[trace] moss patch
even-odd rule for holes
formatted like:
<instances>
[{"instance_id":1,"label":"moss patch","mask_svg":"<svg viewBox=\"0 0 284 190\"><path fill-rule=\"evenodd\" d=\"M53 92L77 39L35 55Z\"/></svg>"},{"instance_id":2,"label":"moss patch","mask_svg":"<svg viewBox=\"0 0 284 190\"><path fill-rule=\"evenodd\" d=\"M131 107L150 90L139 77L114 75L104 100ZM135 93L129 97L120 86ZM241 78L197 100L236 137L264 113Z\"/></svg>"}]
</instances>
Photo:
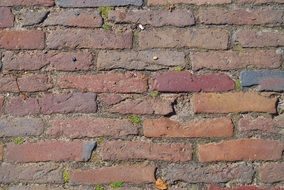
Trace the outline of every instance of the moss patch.
<instances>
[{"instance_id":1,"label":"moss patch","mask_svg":"<svg viewBox=\"0 0 284 190\"><path fill-rule=\"evenodd\" d=\"M124 183L122 182L114 182L110 184L111 188L115 188L113 189L118 188L124 187Z\"/></svg>"},{"instance_id":2,"label":"moss patch","mask_svg":"<svg viewBox=\"0 0 284 190\"><path fill-rule=\"evenodd\" d=\"M180 66L178 66L174 68L174 71L180 72L184 70L184 68Z\"/></svg>"},{"instance_id":3,"label":"moss patch","mask_svg":"<svg viewBox=\"0 0 284 190\"><path fill-rule=\"evenodd\" d=\"M17 137L13 139L13 142L18 145L20 145L24 143L25 141L26 140L22 137Z\"/></svg>"},{"instance_id":4,"label":"moss patch","mask_svg":"<svg viewBox=\"0 0 284 190\"><path fill-rule=\"evenodd\" d=\"M241 81L240 80L236 80L235 83L235 88L237 91L241 91L242 89Z\"/></svg>"},{"instance_id":5,"label":"moss patch","mask_svg":"<svg viewBox=\"0 0 284 190\"><path fill-rule=\"evenodd\" d=\"M112 8L114 7L110 7L104 6L105 7L100 7L99 10L101 16L106 20L108 19L109 12L114 9Z\"/></svg>"},{"instance_id":6,"label":"moss patch","mask_svg":"<svg viewBox=\"0 0 284 190\"><path fill-rule=\"evenodd\" d=\"M70 180L70 174L68 170L66 168L63 172L63 177L64 183L68 183Z\"/></svg>"},{"instance_id":7,"label":"moss patch","mask_svg":"<svg viewBox=\"0 0 284 190\"><path fill-rule=\"evenodd\" d=\"M95 190L104 190L105 188L101 185L96 185Z\"/></svg>"},{"instance_id":8,"label":"moss patch","mask_svg":"<svg viewBox=\"0 0 284 190\"><path fill-rule=\"evenodd\" d=\"M107 31L112 30L112 25L110 23L106 22L102 25L102 28Z\"/></svg>"},{"instance_id":9,"label":"moss patch","mask_svg":"<svg viewBox=\"0 0 284 190\"><path fill-rule=\"evenodd\" d=\"M139 116L135 115L131 115L133 116L129 116L128 118L133 124L137 124L137 125L142 123L142 120Z\"/></svg>"},{"instance_id":10,"label":"moss patch","mask_svg":"<svg viewBox=\"0 0 284 190\"><path fill-rule=\"evenodd\" d=\"M153 91L149 93L149 96L154 97L152 98L157 97L158 97L160 93L157 91Z\"/></svg>"}]
</instances>

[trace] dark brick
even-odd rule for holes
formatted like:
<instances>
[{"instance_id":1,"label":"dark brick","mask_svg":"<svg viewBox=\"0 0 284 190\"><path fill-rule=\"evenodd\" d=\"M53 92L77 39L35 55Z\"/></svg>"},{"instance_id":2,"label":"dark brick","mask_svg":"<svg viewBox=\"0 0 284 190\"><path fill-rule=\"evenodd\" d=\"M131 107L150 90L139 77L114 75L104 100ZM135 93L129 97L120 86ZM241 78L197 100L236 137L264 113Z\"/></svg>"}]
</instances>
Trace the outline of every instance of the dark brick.
<instances>
[{"instance_id":1,"label":"dark brick","mask_svg":"<svg viewBox=\"0 0 284 190\"><path fill-rule=\"evenodd\" d=\"M259 170L260 176L261 183L262 182L267 183L271 183L284 181L284 163L267 163L262 166L261 166Z\"/></svg>"},{"instance_id":2,"label":"dark brick","mask_svg":"<svg viewBox=\"0 0 284 190\"><path fill-rule=\"evenodd\" d=\"M10 8L2 7L0 7L0 28L12 27L14 22L14 15L12 13Z\"/></svg>"},{"instance_id":3,"label":"dark brick","mask_svg":"<svg viewBox=\"0 0 284 190\"><path fill-rule=\"evenodd\" d=\"M64 7L92 7L109 6L120 6L133 5L140 6L143 4L143 0L58 0L57 2L59 6Z\"/></svg>"},{"instance_id":4,"label":"dark brick","mask_svg":"<svg viewBox=\"0 0 284 190\"><path fill-rule=\"evenodd\" d=\"M40 108L38 102L36 98L31 98L25 99L22 97L13 97L15 98L11 98L7 103L5 109L6 113L9 114L17 116L32 115L39 114L40 110Z\"/></svg>"},{"instance_id":5,"label":"dark brick","mask_svg":"<svg viewBox=\"0 0 284 190\"><path fill-rule=\"evenodd\" d=\"M19 20L21 25L25 27L26 26L31 26L40 24L45 18L49 12L49 11L44 10L40 11L23 10L21 10L20 14L19 12L18 20Z\"/></svg>"},{"instance_id":6,"label":"dark brick","mask_svg":"<svg viewBox=\"0 0 284 190\"><path fill-rule=\"evenodd\" d=\"M55 5L54 4L54 0L1 0L0 2L0 6L47 6L47 7Z\"/></svg>"}]
</instances>

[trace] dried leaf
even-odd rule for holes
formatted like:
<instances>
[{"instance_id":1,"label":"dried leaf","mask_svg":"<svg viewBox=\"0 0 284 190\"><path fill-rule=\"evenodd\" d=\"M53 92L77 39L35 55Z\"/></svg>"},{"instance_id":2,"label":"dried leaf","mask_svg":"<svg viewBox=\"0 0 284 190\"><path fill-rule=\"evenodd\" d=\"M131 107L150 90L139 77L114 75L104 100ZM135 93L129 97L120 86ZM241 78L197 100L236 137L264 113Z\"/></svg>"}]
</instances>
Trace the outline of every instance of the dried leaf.
<instances>
[{"instance_id":1,"label":"dried leaf","mask_svg":"<svg viewBox=\"0 0 284 190\"><path fill-rule=\"evenodd\" d=\"M161 179L157 179L155 183L155 187L160 190L167 190L168 187L167 186L166 182Z\"/></svg>"}]
</instances>

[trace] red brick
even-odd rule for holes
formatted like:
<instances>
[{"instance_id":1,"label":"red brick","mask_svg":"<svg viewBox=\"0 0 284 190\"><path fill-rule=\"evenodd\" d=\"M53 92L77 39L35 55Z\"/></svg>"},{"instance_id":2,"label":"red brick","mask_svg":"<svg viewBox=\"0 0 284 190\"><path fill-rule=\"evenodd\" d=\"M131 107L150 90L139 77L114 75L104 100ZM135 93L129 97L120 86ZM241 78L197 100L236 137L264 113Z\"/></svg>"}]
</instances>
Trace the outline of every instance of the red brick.
<instances>
[{"instance_id":1,"label":"red brick","mask_svg":"<svg viewBox=\"0 0 284 190\"><path fill-rule=\"evenodd\" d=\"M152 99L149 98L145 99L126 100L113 106L113 107L108 110L113 113L130 114L149 114L166 115L173 112L172 103L171 101L162 99Z\"/></svg>"},{"instance_id":2,"label":"red brick","mask_svg":"<svg viewBox=\"0 0 284 190\"><path fill-rule=\"evenodd\" d=\"M57 0L57 4L61 7L99 7L108 6L112 7L121 6L130 6L128 5L140 6L143 4L143 0L94 0Z\"/></svg>"},{"instance_id":3,"label":"red brick","mask_svg":"<svg viewBox=\"0 0 284 190\"><path fill-rule=\"evenodd\" d=\"M111 11L108 16L109 20L113 21L116 23L137 23L137 22L143 25L150 25L155 26L157 27L170 25L175 26L181 27L193 25L195 22L193 14L190 10L184 10L180 9L180 10L177 9L172 11L171 12L166 10L135 10L131 11L119 10Z\"/></svg>"},{"instance_id":4,"label":"red brick","mask_svg":"<svg viewBox=\"0 0 284 190\"><path fill-rule=\"evenodd\" d=\"M132 47L132 31L126 31L122 33L115 32L111 31L96 30L84 29L59 29L49 33L47 36L47 47L51 49L75 48L89 48L94 49L92 48L115 49L123 49Z\"/></svg>"},{"instance_id":5,"label":"red brick","mask_svg":"<svg viewBox=\"0 0 284 190\"><path fill-rule=\"evenodd\" d=\"M117 137L138 134L138 128L129 121L125 119L119 119L101 118L79 117L74 118L66 119L55 119L50 122L51 128L48 129L46 133L49 135L55 136L57 137L62 136L70 138L96 137L105 136L112 136Z\"/></svg>"},{"instance_id":6,"label":"red brick","mask_svg":"<svg viewBox=\"0 0 284 190\"><path fill-rule=\"evenodd\" d=\"M16 78L17 77L7 76L3 76L2 78L1 76L0 83L0 92L17 92L19 91L17 87Z\"/></svg>"},{"instance_id":7,"label":"red brick","mask_svg":"<svg viewBox=\"0 0 284 190\"><path fill-rule=\"evenodd\" d=\"M154 175L155 171L155 167L154 166L146 165L136 165L130 166L124 165L126 166L115 166L95 169L75 170L71 171L71 183L74 184L107 184L113 182L123 182L139 184L140 183L151 183L155 181L155 177Z\"/></svg>"},{"instance_id":8,"label":"red brick","mask_svg":"<svg viewBox=\"0 0 284 190\"><path fill-rule=\"evenodd\" d=\"M14 20L14 15L12 13L10 8L2 7L0 7L0 28L11 27L13 26Z\"/></svg>"},{"instance_id":9,"label":"red brick","mask_svg":"<svg viewBox=\"0 0 284 190\"><path fill-rule=\"evenodd\" d=\"M34 162L57 161L86 161L90 159L92 151L95 146L95 142L86 142L77 140L71 142L51 140L52 141L44 141L33 143L28 143L17 145L10 143L7 145L6 156L6 162L15 162L19 163Z\"/></svg>"},{"instance_id":10,"label":"red brick","mask_svg":"<svg viewBox=\"0 0 284 190\"><path fill-rule=\"evenodd\" d=\"M144 136L149 137L206 137L229 137L233 135L233 125L231 120L226 118L207 119L197 120L192 121L182 124L178 122L171 120L167 118L161 118L159 119L149 119L145 120L143 124Z\"/></svg>"},{"instance_id":11,"label":"red brick","mask_svg":"<svg viewBox=\"0 0 284 190\"><path fill-rule=\"evenodd\" d=\"M22 184L18 184L20 185L16 185L10 186L9 190L63 190L67 189L63 186L50 185L46 185L30 184L26 184L28 185ZM70 187L69 185L68 189L71 190L88 190L89 188L85 186L80 186Z\"/></svg>"},{"instance_id":12,"label":"red brick","mask_svg":"<svg viewBox=\"0 0 284 190\"><path fill-rule=\"evenodd\" d=\"M45 45L44 41L45 39L45 33L41 31L31 30L14 30L6 31L8 30L4 30L0 31L0 48L9 49L43 49Z\"/></svg>"},{"instance_id":13,"label":"red brick","mask_svg":"<svg viewBox=\"0 0 284 190\"><path fill-rule=\"evenodd\" d=\"M244 68L251 67L259 69L262 68L279 68L281 64L281 54L277 54L275 50L246 50L242 52L233 51L209 52L196 52L191 55L191 59L192 67L195 70L203 69L203 68L223 70L239 69Z\"/></svg>"},{"instance_id":14,"label":"red brick","mask_svg":"<svg viewBox=\"0 0 284 190\"><path fill-rule=\"evenodd\" d=\"M148 0L148 4L149 6L162 5L180 4L189 4L202 5L207 4L211 5L222 4L226 4L231 3L231 0L166 0L168 1L162 0Z\"/></svg>"},{"instance_id":15,"label":"red brick","mask_svg":"<svg viewBox=\"0 0 284 190\"><path fill-rule=\"evenodd\" d=\"M31 98L25 99L22 97L14 97L9 100L6 105L5 110L6 113L9 114L16 116L32 115L39 114L40 110L40 108L38 102L36 98Z\"/></svg>"},{"instance_id":16,"label":"red brick","mask_svg":"<svg viewBox=\"0 0 284 190\"><path fill-rule=\"evenodd\" d=\"M4 103L4 97L2 96L0 96L0 112L1 114L3 109Z\"/></svg>"},{"instance_id":17,"label":"red brick","mask_svg":"<svg viewBox=\"0 0 284 190\"><path fill-rule=\"evenodd\" d=\"M4 160L3 159L4 151L4 147L1 143L0 146L0 161Z\"/></svg>"},{"instance_id":18,"label":"red brick","mask_svg":"<svg viewBox=\"0 0 284 190\"><path fill-rule=\"evenodd\" d=\"M284 1L282 0L237 0L237 3L243 4L247 3L254 4L259 4L274 3L279 3L281 4L282 3L283 5Z\"/></svg>"},{"instance_id":19,"label":"red brick","mask_svg":"<svg viewBox=\"0 0 284 190\"><path fill-rule=\"evenodd\" d=\"M2 164L0 167L0 181L2 184L15 183L30 183L47 184L45 183L52 184L62 184L63 182L62 167L59 165L51 163L47 164L35 164L23 165L17 164L13 165L9 164Z\"/></svg>"},{"instance_id":20,"label":"red brick","mask_svg":"<svg viewBox=\"0 0 284 190\"><path fill-rule=\"evenodd\" d=\"M17 20L19 20L22 27L29 26L38 25L43 22L49 13L49 11L45 10L39 10L35 11L30 9L22 9L17 15Z\"/></svg>"},{"instance_id":21,"label":"red brick","mask_svg":"<svg viewBox=\"0 0 284 190\"><path fill-rule=\"evenodd\" d=\"M41 108L41 113L45 114L62 113L93 113L97 111L96 94L92 93L66 93L62 94L48 94L39 99L39 104Z\"/></svg>"},{"instance_id":22,"label":"red brick","mask_svg":"<svg viewBox=\"0 0 284 190\"><path fill-rule=\"evenodd\" d=\"M237 44L238 42L241 46L246 47L274 47L283 46L284 44L284 34L282 31L276 30L265 30L247 29L243 29L236 32L235 37L236 35L235 39Z\"/></svg>"},{"instance_id":23,"label":"red brick","mask_svg":"<svg viewBox=\"0 0 284 190\"><path fill-rule=\"evenodd\" d=\"M46 26L61 26L80 27L85 27L90 28L97 27L101 27L103 20L102 22L102 18L99 13L99 12L87 10L73 9L71 10L62 10L58 12L53 12L49 14L48 18L44 21L43 25Z\"/></svg>"},{"instance_id":24,"label":"red brick","mask_svg":"<svg viewBox=\"0 0 284 190\"><path fill-rule=\"evenodd\" d=\"M139 159L156 160L160 160L176 162L183 162L188 161L192 159L192 148L191 144L160 144L144 142L134 141L112 141L106 142L102 145L100 152L103 160L120 160Z\"/></svg>"},{"instance_id":25,"label":"red brick","mask_svg":"<svg viewBox=\"0 0 284 190\"><path fill-rule=\"evenodd\" d=\"M282 20L283 11L281 10L265 9L242 9L238 8L231 10L229 10L224 8L210 7L212 8L207 8L199 10L198 15L199 22L203 24L222 24L243 25L258 25L269 24L278 25L283 24L283 18Z\"/></svg>"},{"instance_id":26,"label":"red brick","mask_svg":"<svg viewBox=\"0 0 284 190\"><path fill-rule=\"evenodd\" d=\"M228 113L232 112L234 113L255 112L263 112L276 113L276 106L277 98L271 98L263 96L257 93L251 92L243 93L245 92L238 92L234 93L222 93L224 94L207 93L195 94L191 101L193 105L195 113Z\"/></svg>"},{"instance_id":27,"label":"red brick","mask_svg":"<svg viewBox=\"0 0 284 190\"><path fill-rule=\"evenodd\" d=\"M232 90L235 88L235 84L233 80L228 76L224 74L214 74L198 75L194 75L189 72L185 71L181 72L170 71L172 72L166 72L158 74L159 75L155 77L152 88L155 90L162 92L198 92L202 91L209 92L220 92Z\"/></svg>"},{"instance_id":28,"label":"red brick","mask_svg":"<svg viewBox=\"0 0 284 190\"><path fill-rule=\"evenodd\" d=\"M86 75L75 75L63 76L58 79L58 85L62 88L73 88L82 90L86 90L94 92L105 92L128 93L139 93L147 91L147 79L144 75L137 73L106 73L108 74Z\"/></svg>"},{"instance_id":29,"label":"red brick","mask_svg":"<svg viewBox=\"0 0 284 190\"><path fill-rule=\"evenodd\" d=\"M127 98L122 97L121 95L115 94L100 94L99 99L100 97L100 102L109 106L116 104L126 99Z\"/></svg>"},{"instance_id":30,"label":"red brick","mask_svg":"<svg viewBox=\"0 0 284 190\"><path fill-rule=\"evenodd\" d=\"M278 187L272 188L265 188L254 186L242 186L230 188L224 187L220 187L212 185L210 185L208 189L209 190L283 190L283 188L276 188Z\"/></svg>"},{"instance_id":31,"label":"red brick","mask_svg":"<svg viewBox=\"0 0 284 190\"><path fill-rule=\"evenodd\" d=\"M214 143L199 145L198 150L198 156L200 161L203 162L224 161L253 160L277 160L281 159L282 153L284 147L282 142L270 140L254 139L240 139L236 140L223 141L219 143Z\"/></svg>"},{"instance_id":32,"label":"red brick","mask_svg":"<svg viewBox=\"0 0 284 190\"><path fill-rule=\"evenodd\" d=\"M142 31L139 35L139 45L142 49L153 48L180 48L184 47L191 48L218 49L227 49L228 45L228 41L229 35L228 31L221 29L183 29L169 28L167 29L155 29L146 31Z\"/></svg>"},{"instance_id":33,"label":"red brick","mask_svg":"<svg viewBox=\"0 0 284 190\"><path fill-rule=\"evenodd\" d=\"M271 183L284 181L284 163L267 163L260 167L259 172L260 177L260 181L264 183Z\"/></svg>"},{"instance_id":34,"label":"red brick","mask_svg":"<svg viewBox=\"0 0 284 190\"><path fill-rule=\"evenodd\" d=\"M0 5L1 6L53 6L54 4L54 0L1 0Z\"/></svg>"}]
</instances>

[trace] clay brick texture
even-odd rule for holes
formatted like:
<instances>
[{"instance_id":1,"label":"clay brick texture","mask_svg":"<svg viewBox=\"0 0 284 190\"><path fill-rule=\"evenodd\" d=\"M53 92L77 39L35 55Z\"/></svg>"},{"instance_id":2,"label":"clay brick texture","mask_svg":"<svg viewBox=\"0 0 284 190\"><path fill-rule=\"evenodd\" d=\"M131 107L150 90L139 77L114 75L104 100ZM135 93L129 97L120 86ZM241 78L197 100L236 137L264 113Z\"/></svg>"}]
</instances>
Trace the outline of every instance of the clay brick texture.
<instances>
[{"instance_id":1,"label":"clay brick texture","mask_svg":"<svg viewBox=\"0 0 284 190\"><path fill-rule=\"evenodd\" d=\"M284 0L0 0L0 190L178 190L284 190Z\"/></svg>"}]
</instances>

